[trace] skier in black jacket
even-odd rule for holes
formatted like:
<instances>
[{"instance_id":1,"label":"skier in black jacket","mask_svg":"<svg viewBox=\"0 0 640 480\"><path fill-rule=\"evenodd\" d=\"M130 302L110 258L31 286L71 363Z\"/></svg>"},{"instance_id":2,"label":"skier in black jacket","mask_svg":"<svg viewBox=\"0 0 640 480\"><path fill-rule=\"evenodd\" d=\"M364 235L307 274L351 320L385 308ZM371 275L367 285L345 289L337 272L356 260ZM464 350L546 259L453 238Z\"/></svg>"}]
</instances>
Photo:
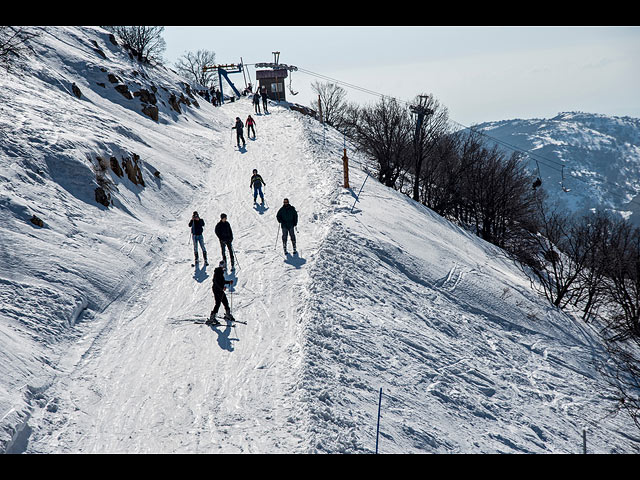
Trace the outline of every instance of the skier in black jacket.
<instances>
[{"instance_id":1,"label":"skier in black jacket","mask_svg":"<svg viewBox=\"0 0 640 480\"><path fill-rule=\"evenodd\" d=\"M226 247L229 251L231 262L231 266L234 270L235 258L232 246L233 236L232 230L230 225L227 220L227 215L223 213L221 215L221 219L218 223L215 228L215 233L219 240L220 241L222 257L225 267L227 262L226 258L225 249Z\"/></svg>"},{"instance_id":2,"label":"skier in black jacket","mask_svg":"<svg viewBox=\"0 0 640 480\"><path fill-rule=\"evenodd\" d=\"M253 96L253 102L256 115L257 114L261 114L260 107L260 94L259 92L255 92L255 93Z\"/></svg>"},{"instance_id":3,"label":"skier in black jacket","mask_svg":"<svg viewBox=\"0 0 640 480\"><path fill-rule=\"evenodd\" d=\"M243 135L243 131L244 125L240 118L236 116L236 121L235 126L231 128L236 129L237 143L238 149L240 146L240 140L242 140L243 146L243 147L247 146Z\"/></svg>"},{"instance_id":4,"label":"skier in black jacket","mask_svg":"<svg viewBox=\"0 0 640 480\"><path fill-rule=\"evenodd\" d=\"M197 245L200 244L202 251L205 263L205 265L208 265L207 258L207 253L204 245L203 234L203 228L205 224L203 219L199 218L198 212L194 210L192 218L187 226L191 227L191 232L193 240L193 244L195 260L196 264L199 261Z\"/></svg>"},{"instance_id":5,"label":"skier in black jacket","mask_svg":"<svg viewBox=\"0 0 640 480\"><path fill-rule=\"evenodd\" d=\"M231 313L228 301L225 292L226 285L232 285L233 280L226 280L224 274L223 267L224 269L224 262L220 262L219 267L215 268L213 277L212 288L215 301L214 307L210 314L210 317L207 323L217 325L221 323L216 318L217 313L221 303L225 309L224 319L235 320Z\"/></svg>"},{"instance_id":6,"label":"skier in black jacket","mask_svg":"<svg viewBox=\"0 0 640 480\"><path fill-rule=\"evenodd\" d=\"M290 236L293 248L293 254L297 255L296 244L296 239L294 229L297 225L298 219L298 215L296 209L290 204L288 199L286 197L283 201L283 206L278 211L276 217L282 228L282 237L284 252L287 256L287 237Z\"/></svg>"}]
</instances>

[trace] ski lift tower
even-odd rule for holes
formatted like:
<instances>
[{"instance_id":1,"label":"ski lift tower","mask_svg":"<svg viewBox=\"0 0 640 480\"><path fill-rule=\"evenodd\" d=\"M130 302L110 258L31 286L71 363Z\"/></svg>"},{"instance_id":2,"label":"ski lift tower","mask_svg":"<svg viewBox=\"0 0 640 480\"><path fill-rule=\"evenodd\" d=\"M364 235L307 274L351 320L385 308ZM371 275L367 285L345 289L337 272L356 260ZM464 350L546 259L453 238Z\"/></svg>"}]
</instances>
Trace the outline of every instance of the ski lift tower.
<instances>
[{"instance_id":1,"label":"ski lift tower","mask_svg":"<svg viewBox=\"0 0 640 480\"><path fill-rule=\"evenodd\" d=\"M215 70L218 74L220 91L221 93L221 103L224 103L224 98L223 85L222 78L224 77L231 88L238 98L242 96L230 79L228 75L232 73L239 73L243 72L243 64L241 63L239 64L216 65L208 66L204 66L203 71Z\"/></svg>"},{"instance_id":2,"label":"ski lift tower","mask_svg":"<svg viewBox=\"0 0 640 480\"><path fill-rule=\"evenodd\" d=\"M421 161L423 153L422 150L422 133L421 127L424 121L424 118L434 114L435 113L433 109L427 107L429 98L429 96L419 95L420 103L417 105L411 105L409 108L411 112L417 115L414 139L415 149L417 157L417 160ZM418 200L418 185L414 183L413 199Z\"/></svg>"},{"instance_id":3,"label":"ski lift tower","mask_svg":"<svg viewBox=\"0 0 640 480\"><path fill-rule=\"evenodd\" d=\"M291 65L283 64L279 63L279 58L280 52L271 52L274 56L274 62L264 63L256 63L255 68L267 68L271 70L256 70L256 80L259 80L259 88L265 87L269 99L277 101L286 101L284 85L285 79L289 76L290 81L289 88L292 95L298 94L291 89L291 78L289 72L297 71L298 67Z\"/></svg>"}]
</instances>

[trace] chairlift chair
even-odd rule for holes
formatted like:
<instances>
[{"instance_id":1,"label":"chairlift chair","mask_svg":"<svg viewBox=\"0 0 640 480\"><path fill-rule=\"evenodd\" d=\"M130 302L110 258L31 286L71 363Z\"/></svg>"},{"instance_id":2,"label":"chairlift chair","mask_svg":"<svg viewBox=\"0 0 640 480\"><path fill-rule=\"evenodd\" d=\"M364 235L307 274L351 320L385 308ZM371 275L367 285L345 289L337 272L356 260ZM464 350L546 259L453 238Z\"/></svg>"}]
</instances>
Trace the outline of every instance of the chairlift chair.
<instances>
[{"instance_id":1,"label":"chairlift chair","mask_svg":"<svg viewBox=\"0 0 640 480\"><path fill-rule=\"evenodd\" d=\"M536 161L538 160L534 160L536 164L536 175L537 175L536 179L533 184L533 188L534 192L538 187L540 187L542 183L540 171L538 162Z\"/></svg>"}]
</instances>

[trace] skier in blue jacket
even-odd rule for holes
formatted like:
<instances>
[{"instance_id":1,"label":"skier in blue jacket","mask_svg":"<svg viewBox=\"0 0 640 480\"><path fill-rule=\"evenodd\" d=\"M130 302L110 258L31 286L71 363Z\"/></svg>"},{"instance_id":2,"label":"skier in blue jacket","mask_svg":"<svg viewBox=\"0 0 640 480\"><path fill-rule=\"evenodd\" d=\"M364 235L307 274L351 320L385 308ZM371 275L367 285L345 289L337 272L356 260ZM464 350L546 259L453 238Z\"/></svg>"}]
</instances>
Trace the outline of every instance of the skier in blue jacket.
<instances>
[{"instance_id":1,"label":"skier in blue jacket","mask_svg":"<svg viewBox=\"0 0 640 480\"><path fill-rule=\"evenodd\" d=\"M264 205L264 195L262 191L262 185L267 185L262 178L258 173L258 169L253 169L253 174L250 181L250 188L253 188L254 203L257 203L257 196L259 195L261 199L261 205Z\"/></svg>"}]
</instances>

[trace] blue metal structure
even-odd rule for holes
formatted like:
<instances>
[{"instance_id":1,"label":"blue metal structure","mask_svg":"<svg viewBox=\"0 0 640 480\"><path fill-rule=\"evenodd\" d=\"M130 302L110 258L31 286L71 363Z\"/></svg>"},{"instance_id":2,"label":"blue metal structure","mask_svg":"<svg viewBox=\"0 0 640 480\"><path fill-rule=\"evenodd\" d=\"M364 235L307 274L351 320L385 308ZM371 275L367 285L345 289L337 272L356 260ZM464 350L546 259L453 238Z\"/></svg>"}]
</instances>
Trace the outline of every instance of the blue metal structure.
<instances>
[{"instance_id":1,"label":"blue metal structure","mask_svg":"<svg viewBox=\"0 0 640 480\"><path fill-rule=\"evenodd\" d=\"M238 64L220 65L207 66L203 67L203 71L213 70L217 70L219 79L219 84L221 95L221 103L224 103L224 95L222 78L224 77L227 82L237 97L241 97L241 94L230 79L228 75L232 73L239 73L243 72L243 67L242 63Z\"/></svg>"}]
</instances>

